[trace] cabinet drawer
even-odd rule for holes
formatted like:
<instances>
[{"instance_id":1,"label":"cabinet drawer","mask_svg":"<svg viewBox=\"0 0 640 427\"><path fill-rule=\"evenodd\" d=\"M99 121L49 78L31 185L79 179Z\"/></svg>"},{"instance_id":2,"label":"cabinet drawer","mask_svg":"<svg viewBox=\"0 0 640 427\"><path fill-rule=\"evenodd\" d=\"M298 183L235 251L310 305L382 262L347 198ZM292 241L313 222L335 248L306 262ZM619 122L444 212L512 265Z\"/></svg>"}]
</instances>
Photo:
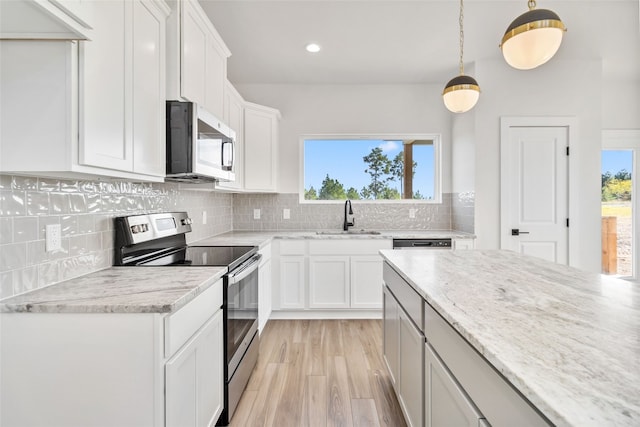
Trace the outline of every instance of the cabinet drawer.
<instances>
[{"instance_id":1,"label":"cabinet drawer","mask_svg":"<svg viewBox=\"0 0 640 427\"><path fill-rule=\"evenodd\" d=\"M391 249L392 246L390 241L378 239L318 239L309 242L309 254L314 255L371 255L378 254L380 249Z\"/></svg>"},{"instance_id":2,"label":"cabinet drawer","mask_svg":"<svg viewBox=\"0 0 640 427\"><path fill-rule=\"evenodd\" d=\"M424 300L408 283L385 262L383 266L383 278L384 282L408 315L421 332L423 329L423 310Z\"/></svg>"},{"instance_id":3,"label":"cabinet drawer","mask_svg":"<svg viewBox=\"0 0 640 427\"><path fill-rule=\"evenodd\" d=\"M281 240L279 243L279 251L280 255L304 255L306 251L306 240Z\"/></svg>"},{"instance_id":4,"label":"cabinet drawer","mask_svg":"<svg viewBox=\"0 0 640 427\"><path fill-rule=\"evenodd\" d=\"M221 308L223 301L223 279L220 279L192 301L180 309L175 313L166 317L164 321L165 347L165 357L170 357L191 338L202 325L214 314Z\"/></svg>"},{"instance_id":5,"label":"cabinet drawer","mask_svg":"<svg viewBox=\"0 0 640 427\"><path fill-rule=\"evenodd\" d=\"M427 341L479 410L493 427L508 426L546 426L550 425L512 385L506 380L460 335L429 304L425 304L425 334Z\"/></svg>"}]
</instances>

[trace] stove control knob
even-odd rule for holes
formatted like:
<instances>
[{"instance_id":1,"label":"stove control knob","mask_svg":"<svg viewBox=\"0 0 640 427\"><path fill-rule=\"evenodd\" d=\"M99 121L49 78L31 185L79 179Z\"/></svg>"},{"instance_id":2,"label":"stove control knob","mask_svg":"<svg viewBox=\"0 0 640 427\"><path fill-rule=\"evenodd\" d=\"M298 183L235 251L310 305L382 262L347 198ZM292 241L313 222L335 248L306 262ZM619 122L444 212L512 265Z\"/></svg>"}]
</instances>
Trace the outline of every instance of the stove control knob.
<instances>
[{"instance_id":1,"label":"stove control knob","mask_svg":"<svg viewBox=\"0 0 640 427\"><path fill-rule=\"evenodd\" d=\"M145 232L149 230L148 225L149 224L139 224L135 225L132 225L131 228L131 232L132 234L136 234Z\"/></svg>"},{"instance_id":2,"label":"stove control knob","mask_svg":"<svg viewBox=\"0 0 640 427\"><path fill-rule=\"evenodd\" d=\"M186 218L181 220L181 223L183 226L190 225L194 222L193 221L191 218Z\"/></svg>"}]
</instances>

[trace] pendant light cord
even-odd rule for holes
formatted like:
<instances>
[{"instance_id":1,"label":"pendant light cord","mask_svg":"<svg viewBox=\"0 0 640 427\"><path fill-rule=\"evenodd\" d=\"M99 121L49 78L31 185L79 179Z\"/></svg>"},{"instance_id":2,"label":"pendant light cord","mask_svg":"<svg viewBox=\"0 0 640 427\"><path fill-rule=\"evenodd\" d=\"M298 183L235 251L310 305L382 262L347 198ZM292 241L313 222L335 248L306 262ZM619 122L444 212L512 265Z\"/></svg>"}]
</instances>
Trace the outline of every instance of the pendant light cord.
<instances>
[{"instance_id":1,"label":"pendant light cord","mask_svg":"<svg viewBox=\"0 0 640 427\"><path fill-rule=\"evenodd\" d=\"M459 63L459 69L460 75L464 75L463 53L464 51L464 40L463 17L464 17L463 10L463 0L460 0L459 24L459 46L460 50Z\"/></svg>"}]
</instances>

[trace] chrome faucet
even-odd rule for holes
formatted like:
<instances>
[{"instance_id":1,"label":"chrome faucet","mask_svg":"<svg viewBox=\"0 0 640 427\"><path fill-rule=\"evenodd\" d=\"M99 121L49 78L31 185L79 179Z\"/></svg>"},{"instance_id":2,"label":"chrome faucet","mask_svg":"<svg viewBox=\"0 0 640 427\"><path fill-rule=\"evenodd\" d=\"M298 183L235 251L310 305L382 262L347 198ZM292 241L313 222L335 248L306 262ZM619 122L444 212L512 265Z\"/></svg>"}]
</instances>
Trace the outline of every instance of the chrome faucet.
<instances>
[{"instance_id":1,"label":"chrome faucet","mask_svg":"<svg viewBox=\"0 0 640 427\"><path fill-rule=\"evenodd\" d=\"M355 218L352 217L352 219L350 223L348 220L348 215L353 215L353 212L351 202L348 198L345 203L344 212L344 218L343 229L344 231L348 231L349 227L354 226L355 224Z\"/></svg>"}]
</instances>

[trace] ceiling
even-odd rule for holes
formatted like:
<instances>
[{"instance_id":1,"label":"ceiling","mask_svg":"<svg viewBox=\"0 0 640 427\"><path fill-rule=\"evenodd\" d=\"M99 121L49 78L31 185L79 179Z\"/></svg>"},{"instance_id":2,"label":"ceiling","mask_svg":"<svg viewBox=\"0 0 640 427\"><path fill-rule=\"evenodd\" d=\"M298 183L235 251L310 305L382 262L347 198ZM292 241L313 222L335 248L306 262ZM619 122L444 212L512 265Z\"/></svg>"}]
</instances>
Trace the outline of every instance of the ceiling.
<instances>
[{"instance_id":1,"label":"ceiling","mask_svg":"<svg viewBox=\"0 0 640 427\"><path fill-rule=\"evenodd\" d=\"M337 84L394 84L433 83L444 84L458 74L458 22L459 0L396 0L378 1L356 0L288 0L282 1L260 0L198 0L233 54L228 61L228 78L235 84L260 83ZM559 15L568 29L558 53L554 59L603 59L603 79L607 81L638 81L640 77L640 25L639 0L570 1L538 0L538 8L549 8ZM464 58L466 67L478 60L501 59L499 42L510 22L527 9L527 0L467 0L464 5ZM312 55L303 49L310 41L321 45L322 51Z\"/></svg>"}]
</instances>

